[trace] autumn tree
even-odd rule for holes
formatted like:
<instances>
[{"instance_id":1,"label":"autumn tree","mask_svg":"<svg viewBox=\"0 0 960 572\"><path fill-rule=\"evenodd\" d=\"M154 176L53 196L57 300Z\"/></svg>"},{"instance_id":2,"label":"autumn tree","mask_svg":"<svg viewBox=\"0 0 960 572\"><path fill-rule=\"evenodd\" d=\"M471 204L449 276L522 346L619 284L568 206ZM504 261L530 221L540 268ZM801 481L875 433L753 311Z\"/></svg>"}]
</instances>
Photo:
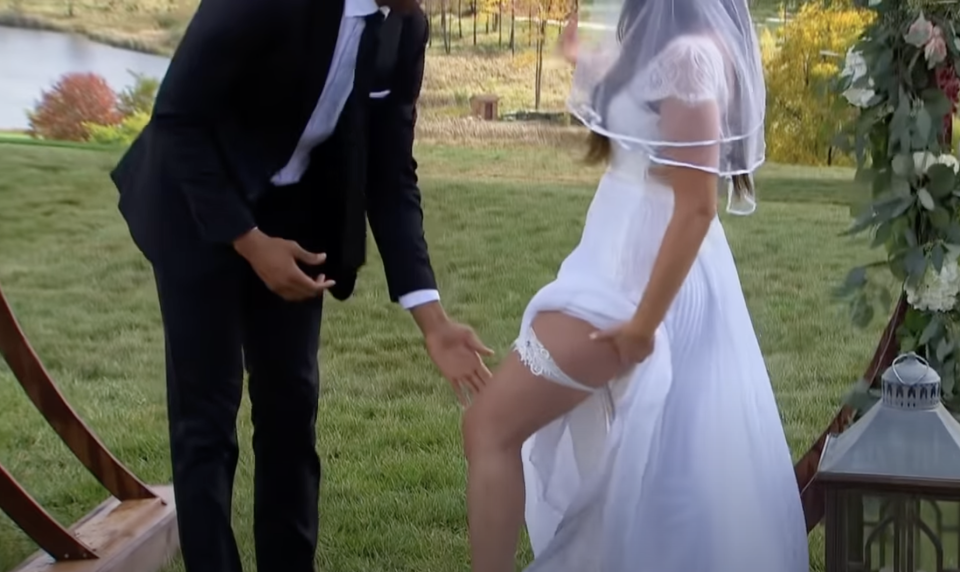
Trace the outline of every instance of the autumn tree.
<instances>
[{"instance_id":1,"label":"autumn tree","mask_svg":"<svg viewBox=\"0 0 960 572\"><path fill-rule=\"evenodd\" d=\"M871 12L851 7L849 3L835 2L828 5L820 2L805 3L777 32L764 31L761 38L767 89L767 153L771 160L783 163L817 165L829 164L836 161L832 143L841 126L852 112L848 106L837 105L837 95L831 84L843 67L845 55L871 19Z\"/></svg>"},{"instance_id":2,"label":"autumn tree","mask_svg":"<svg viewBox=\"0 0 960 572\"><path fill-rule=\"evenodd\" d=\"M87 124L114 125L120 122L122 117L117 108L118 100L116 93L112 90L103 77L92 73L73 73L64 75L49 91L42 92L40 101L32 112L28 113L30 131L33 136L53 140L84 141L88 138Z\"/></svg>"}]
</instances>

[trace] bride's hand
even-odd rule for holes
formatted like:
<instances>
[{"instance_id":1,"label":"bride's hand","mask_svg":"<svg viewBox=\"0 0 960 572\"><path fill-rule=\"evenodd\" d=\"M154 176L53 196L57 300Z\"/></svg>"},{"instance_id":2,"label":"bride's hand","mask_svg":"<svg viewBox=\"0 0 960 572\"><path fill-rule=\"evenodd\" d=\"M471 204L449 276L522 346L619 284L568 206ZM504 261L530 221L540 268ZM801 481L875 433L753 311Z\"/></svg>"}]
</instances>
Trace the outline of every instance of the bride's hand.
<instances>
[{"instance_id":1,"label":"bride's hand","mask_svg":"<svg viewBox=\"0 0 960 572\"><path fill-rule=\"evenodd\" d=\"M575 65L577 61L577 55L579 46L577 33L578 25L578 15L575 11L568 19L567 24L560 36L558 43L558 50L561 56L569 62Z\"/></svg>"},{"instance_id":2,"label":"bride's hand","mask_svg":"<svg viewBox=\"0 0 960 572\"><path fill-rule=\"evenodd\" d=\"M627 368L643 362L653 353L655 335L650 332L635 326L634 322L631 321L610 329L595 332L590 335L591 340L612 343L617 351L622 367Z\"/></svg>"}]
</instances>

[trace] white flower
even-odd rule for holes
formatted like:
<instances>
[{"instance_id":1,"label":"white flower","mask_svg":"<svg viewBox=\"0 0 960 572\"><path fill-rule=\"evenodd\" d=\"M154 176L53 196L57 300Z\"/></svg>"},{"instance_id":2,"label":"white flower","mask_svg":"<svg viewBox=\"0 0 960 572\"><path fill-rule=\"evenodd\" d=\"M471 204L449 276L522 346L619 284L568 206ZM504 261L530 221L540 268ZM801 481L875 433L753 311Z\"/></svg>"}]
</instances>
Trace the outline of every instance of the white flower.
<instances>
[{"instance_id":1,"label":"white flower","mask_svg":"<svg viewBox=\"0 0 960 572\"><path fill-rule=\"evenodd\" d=\"M950 154L944 154L939 157L937 162L948 167L952 168L955 174L960 174L960 160L956 157Z\"/></svg>"},{"instance_id":2,"label":"white flower","mask_svg":"<svg viewBox=\"0 0 960 572\"><path fill-rule=\"evenodd\" d=\"M913 157L915 172L919 177L925 174L928 168L937 162L937 157L932 153L928 151L914 152Z\"/></svg>"},{"instance_id":3,"label":"white flower","mask_svg":"<svg viewBox=\"0 0 960 572\"><path fill-rule=\"evenodd\" d=\"M908 303L915 308L922 311L942 312L951 310L956 306L958 293L960 295L960 266L956 258L956 251L951 249L950 256L943 264L939 273L931 265L917 287L905 286Z\"/></svg>"},{"instance_id":4,"label":"white flower","mask_svg":"<svg viewBox=\"0 0 960 572\"><path fill-rule=\"evenodd\" d=\"M955 157L949 154L942 154L939 157L928 151L914 152L913 157L915 171L918 176L924 175L930 167L936 164L941 164L952 168L956 174L960 174L960 161Z\"/></svg>"},{"instance_id":5,"label":"white flower","mask_svg":"<svg viewBox=\"0 0 960 572\"><path fill-rule=\"evenodd\" d=\"M851 105L860 108L864 108L869 107L871 101L875 95L875 91L871 89L859 88L849 88L843 92L843 95Z\"/></svg>"},{"instance_id":6,"label":"white flower","mask_svg":"<svg viewBox=\"0 0 960 572\"><path fill-rule=\"evenodd\" d=\"M851 82L856 81L867 74L868 68L862 53L851 48L846 55L844 68L840 75L843 77L851 76Z\"/></svg>"},{"instance_id":7,"label":"white flower","mask_svg":"<svg viewBox=\"0 0 960 572\"><path fill-rule=\"evenodd\" d=\"M844 68L839 77L849 77L849 83L850 87L843 92L843 95L851 105L862 108L868 107L870 102L875 95L875 90L871 89L874 85L873 78L868 79L868 88L853 87L859 80L868 74L868 69L867 64L861 53L851 48L847 53Z\"/></svg>"}]
</instances>

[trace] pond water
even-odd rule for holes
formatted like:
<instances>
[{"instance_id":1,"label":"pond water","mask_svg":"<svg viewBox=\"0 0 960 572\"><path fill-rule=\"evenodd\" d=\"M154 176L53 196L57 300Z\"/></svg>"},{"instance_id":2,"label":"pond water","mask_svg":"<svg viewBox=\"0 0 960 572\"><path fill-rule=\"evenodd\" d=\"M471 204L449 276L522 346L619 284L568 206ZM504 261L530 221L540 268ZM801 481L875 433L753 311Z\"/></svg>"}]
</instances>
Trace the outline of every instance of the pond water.
<instances>
[{"instance_id":1,"label":"pond water","mask_svg":"<svg viewBox=\"0 0 960 572\"><path fill-rule=\"evenodd\" d=\"M131 71L159 79L165 74L169 59L116 48L97 43L80 36L53 32L19 29L0 26L0 129L24 129L28 127L26 111L33 108L43 90L49 89L63 74L70 72L91 72L103 76L114 90L119 91L133 83Z\"/></svg>"}]
</instances>

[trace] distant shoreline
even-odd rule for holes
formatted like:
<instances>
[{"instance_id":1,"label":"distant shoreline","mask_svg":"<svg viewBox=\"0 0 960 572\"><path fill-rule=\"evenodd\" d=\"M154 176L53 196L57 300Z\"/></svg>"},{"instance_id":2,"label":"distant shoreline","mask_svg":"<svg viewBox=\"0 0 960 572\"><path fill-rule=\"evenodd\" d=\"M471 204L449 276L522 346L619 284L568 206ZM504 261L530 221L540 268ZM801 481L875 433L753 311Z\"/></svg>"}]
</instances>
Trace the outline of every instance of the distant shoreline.
<instances>
[{"instance_id":1,"label":"distant shoreline","mask_svg":"<svg viewBox=\"0 0 960 572\"><path fill-rule=\"evenodd\" d=\"M0 10L0 27L5 27L29 30L44 31L80 35L95 42L117 48L147 54L168 57L172 54L172 50L164 46L160 40L152 41L108 29L97 29L91 28L79 22L75 24L66 23L50 18L27 13L9 10Z\"/></svg>"}]
</instances>

